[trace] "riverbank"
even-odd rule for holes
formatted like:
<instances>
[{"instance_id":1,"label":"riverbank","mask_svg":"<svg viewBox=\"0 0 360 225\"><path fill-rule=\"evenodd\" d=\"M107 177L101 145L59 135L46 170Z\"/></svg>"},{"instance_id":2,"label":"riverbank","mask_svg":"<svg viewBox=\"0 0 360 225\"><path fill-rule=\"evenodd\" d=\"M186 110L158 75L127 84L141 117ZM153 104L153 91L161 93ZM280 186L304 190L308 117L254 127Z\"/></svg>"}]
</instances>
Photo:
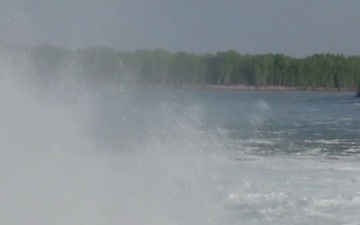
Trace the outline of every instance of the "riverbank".
<instances>
[{"instance_id":1,"label":"riverbank","mask_svg":"<svg viewBox=\"0 0 360 225\"><path fill-rule=\"evenodd\" d=\"M332 88L322 87L306 87L284 86L262 86L240 85L210 85L206 84L208 85L154 85L157 86L169 88L190 89L207 89L228 90L244 90L265 91L305 91L338 92L352 92L357 93L358 89L356 88L336 88L330 87Z\"/></svg>"},{"instance_id":2,"label":"riverbank","mask_svg":"<svg viewBox=\"0 0 360 225\"><path fill-rule=\"evenodd\" d=\"M240 90L250 90L271 91L320 91L341 92L355 92L358 90L355 88L341 88L313 87L304 87L284 86L257 86L237 85L229 85L231 86L223 85L205 85L204 88L215 89L219 89Z\"/></svg>"}]
</instances>

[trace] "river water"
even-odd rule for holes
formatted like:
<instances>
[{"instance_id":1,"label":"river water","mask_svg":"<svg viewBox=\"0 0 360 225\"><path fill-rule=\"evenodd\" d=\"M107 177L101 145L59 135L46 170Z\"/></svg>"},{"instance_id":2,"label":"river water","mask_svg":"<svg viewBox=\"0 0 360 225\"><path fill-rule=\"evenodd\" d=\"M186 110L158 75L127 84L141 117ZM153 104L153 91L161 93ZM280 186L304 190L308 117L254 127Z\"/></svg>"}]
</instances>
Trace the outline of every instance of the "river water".
<instances>
[{"instance_id":1,"label":"river water","mask_svg":"<svg viewBox=\"0 0 360 225\"><path fill-rule=\"evenodd\" d=\"M45 95L40 91L28 91L14 82L2 84L2 104L1 115L3 119L1 160L0 219L6 224L196 224L357 224L360 220L360 139L360 101L354 98L354 93L266 91L205 90L106 87L91 89L53 90Z\"/></svg>"}]
</instances>

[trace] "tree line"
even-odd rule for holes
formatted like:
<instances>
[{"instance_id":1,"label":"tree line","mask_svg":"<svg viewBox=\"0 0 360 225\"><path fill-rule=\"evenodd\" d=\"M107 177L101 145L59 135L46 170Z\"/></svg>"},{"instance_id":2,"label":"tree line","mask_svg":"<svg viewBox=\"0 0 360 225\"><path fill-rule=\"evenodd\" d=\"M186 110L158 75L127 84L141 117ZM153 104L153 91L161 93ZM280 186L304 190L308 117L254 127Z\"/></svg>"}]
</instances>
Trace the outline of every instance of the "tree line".
<instances>
[{"instance_id":1,"label":"tree line","mask_svg":"<svg viewBox=\"0 0 360 225\"><path fill-rule=\"evenodd\" d=\"M92 83L122 81L128 78L140 83L161 85L234 85L269 86L320 87L329 88L356 88L360 81L360 56L349 56L337 54L316 54L303 58L297 58L279 54L260 54L256 55L242 54L232 50L206 54L198 54L186 52L171 52L159 49L151 50L139 50L127 52L101 47L76 50L45 45L31 47L26 47L24 51L40 76L45 80L55 81L67 75L61 71L72 70L78 77Z\"/></svg>"}]
</instances>

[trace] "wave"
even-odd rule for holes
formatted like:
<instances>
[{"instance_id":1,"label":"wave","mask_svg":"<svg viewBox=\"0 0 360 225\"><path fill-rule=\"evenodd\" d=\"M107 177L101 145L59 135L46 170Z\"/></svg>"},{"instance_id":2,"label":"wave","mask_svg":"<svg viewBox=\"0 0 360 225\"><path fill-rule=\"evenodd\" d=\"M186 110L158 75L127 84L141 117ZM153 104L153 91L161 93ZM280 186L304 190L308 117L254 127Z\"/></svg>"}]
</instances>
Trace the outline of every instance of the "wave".
<instances>
[{"instance_id":1,"label":"wave","mask_svg":"<svg viewBox=\"0 0 360 225\"><path fill-rule=\"evenodd\" d=\"M345 139L333 139L329 140L323 139L318 139L314 140L305 140L305 143L314 143L330 145L337 144L349 144L349 140ZM356 144L353 142L351 142L351 144Z\"/></svg>"}]
</instances>

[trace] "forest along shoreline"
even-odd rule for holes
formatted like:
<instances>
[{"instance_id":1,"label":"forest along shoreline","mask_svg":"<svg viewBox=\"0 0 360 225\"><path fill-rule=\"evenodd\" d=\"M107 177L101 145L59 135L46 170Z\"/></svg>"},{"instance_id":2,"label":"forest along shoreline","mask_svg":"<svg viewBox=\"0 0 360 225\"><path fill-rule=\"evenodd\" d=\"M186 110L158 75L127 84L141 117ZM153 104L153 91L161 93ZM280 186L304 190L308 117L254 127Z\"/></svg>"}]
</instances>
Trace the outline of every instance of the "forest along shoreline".
<instances>
[{"instance_id":1,"label":"forest along shoreline","mask_svg":"<svg viewBox=\"0 0 360 225\"><path fill-rule=\"evenodd\" d=\"M243 84L237 85L207 85L209 84L201 85L153 85L143 84L141 85L161 88L178 89L204 89L227 90L237 90L242 91L240 90L261 91L303 91L326 92L354 92L354 94L356 94L358 90L357 88L341 88L327 87L329 88L323 87L307 87L285 86L261 86L241 85Z\"/></svg>"},{"instance_id":2,"label":"forest along shoreline","mask_svg":"<svg viewBox=\"0 0 360 225\"><path fill-rule=\"evenodd\" d=\"M20 46L13 44L0 42L0 61L12 66L31 66L29 76L38 83L46 86L62 83L69 83L80 82L84 84L96 86L100 84L115 83L120 85L129 83L180 88L201 88L247 90L277 90L322 91L352 91L356 92L360 85L360 56L354 55L350 56L337 54L316 54L302 58L293 57L282 54L258 54L254 55L242 54L233 50L206 54L197 54L189 52L172 52L160 49L146 50L122 51L104 47L95 47L83 49L77 49L63 48L49 45L29 46Z\"/></svg>"}]
</instances>

